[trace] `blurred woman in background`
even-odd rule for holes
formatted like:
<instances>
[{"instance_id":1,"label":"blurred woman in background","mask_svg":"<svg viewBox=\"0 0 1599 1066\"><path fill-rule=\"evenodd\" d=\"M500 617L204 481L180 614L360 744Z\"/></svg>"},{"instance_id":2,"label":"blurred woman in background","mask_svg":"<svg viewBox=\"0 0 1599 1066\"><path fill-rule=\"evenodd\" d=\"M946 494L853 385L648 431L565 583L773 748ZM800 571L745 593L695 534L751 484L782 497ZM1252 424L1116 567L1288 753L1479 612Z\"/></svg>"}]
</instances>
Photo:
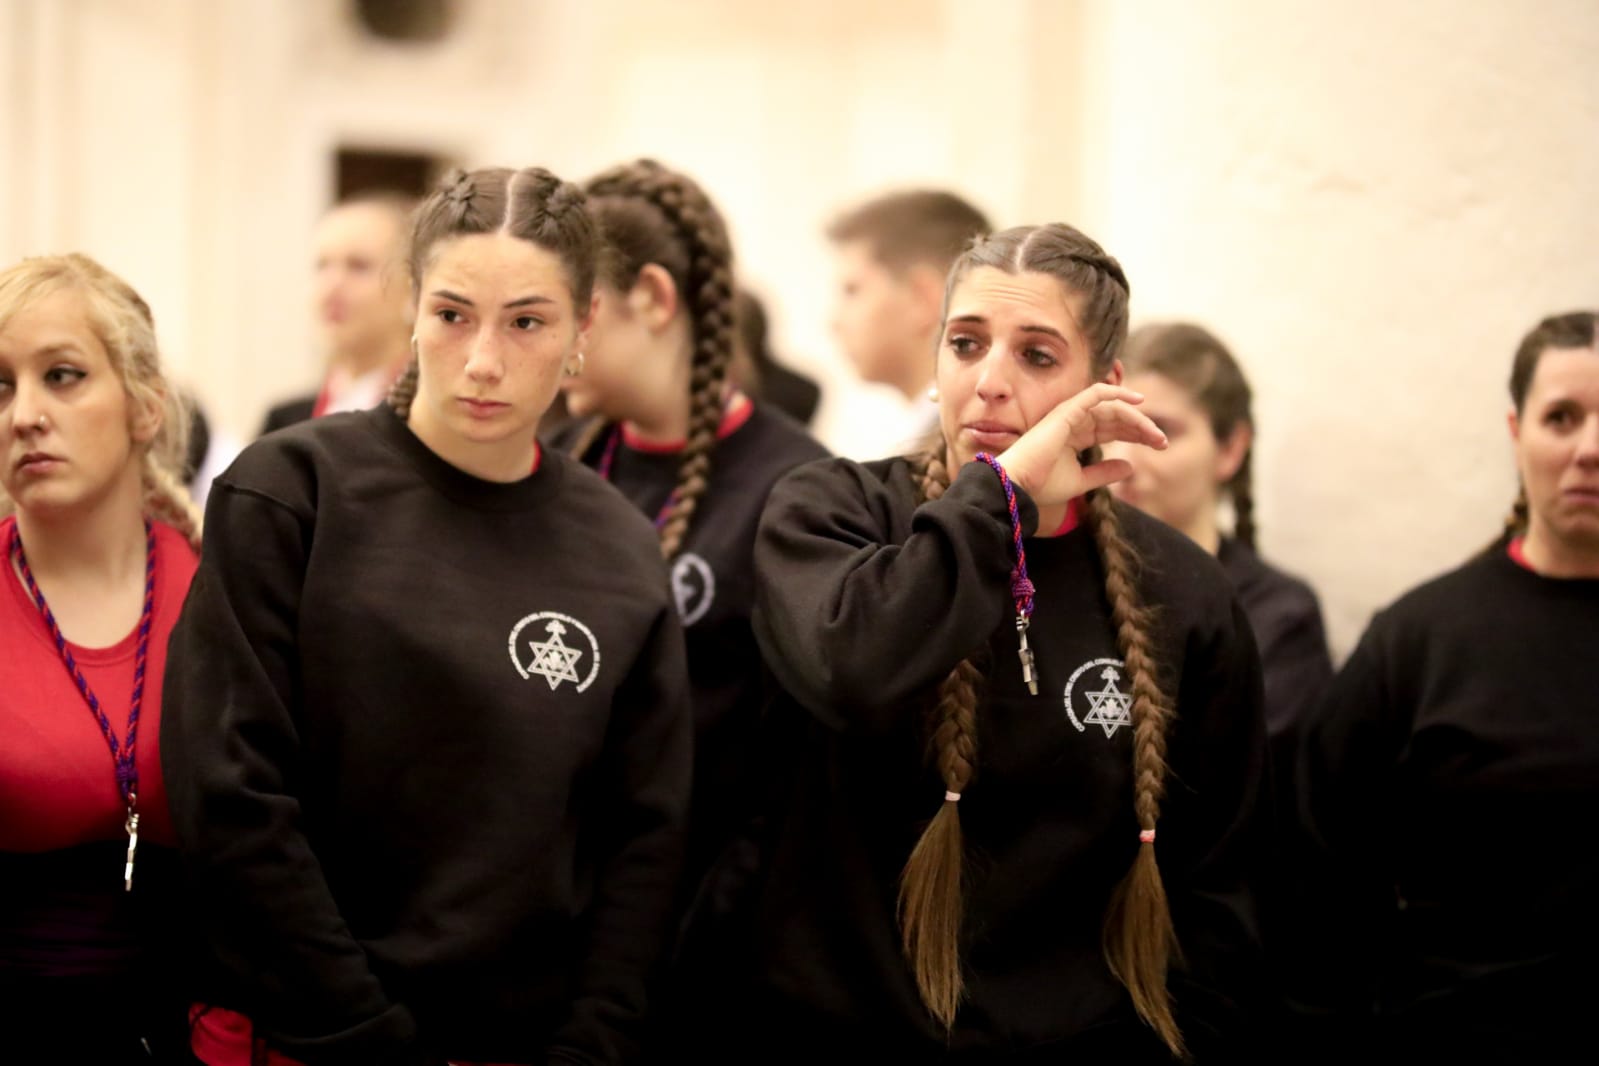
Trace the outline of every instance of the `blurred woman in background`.
<instances>
[{"instance_id":1,"label":"blurred woman in background","mask_svg":"<svg viewBox=\"0 0 1599 1066\"><path fill-rule=\"evenodd\" d=\"M1148 324L1129 334L1124 360L1127 386L1146 396L1142 409L1165 432L1170 445L1164 450L1113 447L1108 454L1124 456L1133 466L1132 476L1114 485L1118 497L1178 529L1219 559L1232 582L1253 628L1263 664L1268 729L1280 747L1306 709L1321 696L1333 673L1320 608L1315 594L1306 583L1267 564L1256 551L1252 473L1252 457L1255 433L1249 386L1233 354L1212 334L1193 323ZM1230 535L1223 535L1218 512L1224 498L1230 503L1233 519Z\"/></svg>"}]
</instances>

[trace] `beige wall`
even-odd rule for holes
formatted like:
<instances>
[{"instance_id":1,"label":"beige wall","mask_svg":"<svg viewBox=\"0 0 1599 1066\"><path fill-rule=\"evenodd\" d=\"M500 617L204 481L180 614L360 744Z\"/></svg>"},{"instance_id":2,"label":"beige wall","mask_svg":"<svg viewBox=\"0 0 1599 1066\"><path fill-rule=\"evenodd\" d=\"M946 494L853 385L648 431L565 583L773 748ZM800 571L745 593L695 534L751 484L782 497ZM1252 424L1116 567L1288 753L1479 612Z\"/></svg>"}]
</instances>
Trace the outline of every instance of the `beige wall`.
<instances>
[{"instance_id":1,"label":"beige wall","mask_svg":"<svg viewBox=\"0 0 1599 1066\"><path fill-rule=\"evenodd\" d=\"M1599 305L1599 64L1599 5L1587 0L1435 0L1259 3L1252 0L1095 0L1087 8L1083 222L1125 261L1133 283L1135 319L1191 315L1212 324L1244 359L1257 393L1259 517L1267 552L1316 583L1338 648L1349 648L1372 609L1472 552L1496 532L1515 490L1504 416L1510 356L1520 337L1545 313Z\"/></svg>"},{"instance_id":2,"label":"beige wall","mask_svg":"<svg viewBox=\"0 0 1599 1066\"><path fill-rule=\"evenodd\" d=\"M1264 3L1252 0L836 0L775 6L732 0L462 0L462 30L448 46L423 50L360 41L333 0L0 0L0 258L80 247L127 275L153 302L170 364L204 393L222 426L247 436L269 400L309 385L318 366L308 321L307 237L331 187L331 152L338 143L431 149L466 164L541 162L577 178L621 158L650 153L698 175L727 209L748 279L774 300L780 348L834 385L820 427L839 448L870 452L897 403L849 382L825 332L830 269L819 231L832 212L863 194L910 181L950 185L1006 223L1064 217L1084 225L1129 265L1138 317L1195 315L1232 341L1256 381L1261 432L1258 497L1267 551L1319 585L1339 650L1345 650L1374 606L1467 553L1493 531L1513 486L1502 423L1503 378L1515 339L1544 311L1599 303L1599 219L1588 205L1599 179L1599 6L1588 0L1437 0Z\"/></svg>"}]
</instances>

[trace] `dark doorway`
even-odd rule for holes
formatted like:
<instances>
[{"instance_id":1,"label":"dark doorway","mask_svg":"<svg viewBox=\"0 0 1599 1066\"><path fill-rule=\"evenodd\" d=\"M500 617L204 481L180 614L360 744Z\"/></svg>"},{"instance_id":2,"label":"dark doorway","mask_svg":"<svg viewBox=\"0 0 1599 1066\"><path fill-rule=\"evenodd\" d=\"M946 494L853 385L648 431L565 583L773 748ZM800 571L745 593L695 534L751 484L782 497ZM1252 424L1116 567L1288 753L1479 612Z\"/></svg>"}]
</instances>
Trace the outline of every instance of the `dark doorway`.
<instances>
[{"instance_id":1,"label":"dark doorway","mask_svg":"<svg viewBox=\"0 0 1599 1066\"><path fill-rule=\"evenodd\" d=\"M419 198L425 196L442 175L448 163L440 157L419 152L343 147L337 150L334 198L335 203L359 194L377 192L395 192Z\"/></svg>"}]
</instances>

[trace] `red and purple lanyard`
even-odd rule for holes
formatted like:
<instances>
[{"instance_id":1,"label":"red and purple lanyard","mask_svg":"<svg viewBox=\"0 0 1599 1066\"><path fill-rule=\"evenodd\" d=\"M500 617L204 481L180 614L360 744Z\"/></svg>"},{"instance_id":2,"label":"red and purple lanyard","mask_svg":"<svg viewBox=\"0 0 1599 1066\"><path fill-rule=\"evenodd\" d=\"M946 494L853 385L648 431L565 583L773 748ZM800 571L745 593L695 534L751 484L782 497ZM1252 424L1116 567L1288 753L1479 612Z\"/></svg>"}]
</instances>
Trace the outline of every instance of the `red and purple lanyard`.
<instances>
[{"instance_id":1,"label":"red and purple lanyard","mask_svg":"<svg viewBox=\"0 0 1599 1066\"><path fill-rule=\"evenodd\" d=\"M137 633L134 680L126 737L119 743L115 731L77 662L29 566L18 528L12 528L8 554L13 557L55 645L58 654L100 727L113 759L118 790L128 810L124 829L129 838L125 864L125 891L131 891L134 865L138 843L138 774L136 760L137 730L142 703L153 612L156 543L153 527L145 521L146 559L143 603Z\"/></svg>"},{"instance_id":2,"label":"red and purple lanyard","mask_svg":"<svg viewBox=\"0 0 1599 1066\"><path fill-rule=\"evenodd\" d=\"M1006 498L1012 530L1015 560L1010 577L1010 587L1016 610L1015 626L1017 631L1023 679L1032 695L1038 695L1038 680L1033 652L1029 647L1027 635L1034 606L1034 587L1028 576L1022 528L1013 484L1004 468L992 454L980 451L974 458L992 468L999 478Z\"/></svg>"}]
</instances>

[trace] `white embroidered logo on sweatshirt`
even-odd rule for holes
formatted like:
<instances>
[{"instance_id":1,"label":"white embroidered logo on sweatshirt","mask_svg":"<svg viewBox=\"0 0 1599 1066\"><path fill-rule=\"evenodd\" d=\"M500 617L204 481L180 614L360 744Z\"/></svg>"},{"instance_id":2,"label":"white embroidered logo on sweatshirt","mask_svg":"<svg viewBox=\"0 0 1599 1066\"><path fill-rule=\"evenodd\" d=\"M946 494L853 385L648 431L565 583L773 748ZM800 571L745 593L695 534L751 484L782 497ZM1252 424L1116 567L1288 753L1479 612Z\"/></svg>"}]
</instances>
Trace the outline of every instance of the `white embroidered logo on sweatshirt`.
<instances>
[{"instance_id":1,"label":"white embroidered logo on sweatshirt","mask_svg":"<svg viewBox=\"0 0 1599 1066\"><path fill-rule=\"evenodd\" d=\"M715 581L714 574L708 563L699 555L692 553L683 553L674 561L670 575L671 589L682 624L686 627L694 624L704 616L713 603L715 594Z\"/></svg>"},{"instance_id":2,"label":"white embroidered logo on sweatshirt","mask_svg":"<svg viewBox=\"0 0 1599 1066\"><path fill-rule=\"evenodd\" d=\"M537 675L547 681L552 691L566 682L574 683L578 692L586 690L595 679L600 665L600 653L594 633L583 623L568 615L545 611L529 615L518 621L511 631L508 643L510 657L520 676L527 680Z\"/></svg>"},{"instance_id":3,"label":"white embroidered logo on sweatshirt","mask_svg":"<svg viewBox=\"0 0 1599 1066\"><path fill-rule=\"evenodd\" d=\"M1123 661L1109 658L1099 658L1083 664L1072 673L1065 689L1065 705L1068 716L1079 732L1085 732L1089 725L1100 725L1108 739L1122 726L1131 727L1131 693L1122 691L1120 686L1125 668ZM1103 682L1098 688L1090 688L1095 681ZM1082 691L1077 690L1079 679L1083 680ZM1080 718L1078 709L1085 712Z\"/></svg>"}]
</instances>

